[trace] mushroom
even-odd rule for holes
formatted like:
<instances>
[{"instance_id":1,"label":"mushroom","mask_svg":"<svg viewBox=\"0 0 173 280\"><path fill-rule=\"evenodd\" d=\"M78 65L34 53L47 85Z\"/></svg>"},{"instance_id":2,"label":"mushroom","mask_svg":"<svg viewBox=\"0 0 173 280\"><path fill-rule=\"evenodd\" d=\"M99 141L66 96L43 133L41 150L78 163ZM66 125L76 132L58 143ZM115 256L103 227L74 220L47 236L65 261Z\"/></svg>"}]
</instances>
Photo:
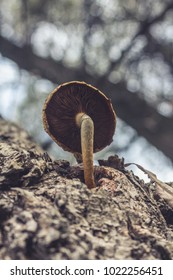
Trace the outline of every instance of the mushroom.
<instances>
[{"instance_id":1,"label":"mushroom","mask_svg":"<svg viewBox=\"0 0 173 280\"><path fill-rule=\"evenodd\" d=\"M83 165L84 169L84 177L86 185L90 188L96 187L94 179L93 152L97 152L99 151L111 143L115 129L116 123L116 116L110 100L100 91L94 87L84 82L73 81L71 82L65 83L57 87L46 99L43 109L43 123L45 131L49 134L54 141L65 150L71 152L75 155L78 156L82 154Z\"/></svg>"}]
</instances>

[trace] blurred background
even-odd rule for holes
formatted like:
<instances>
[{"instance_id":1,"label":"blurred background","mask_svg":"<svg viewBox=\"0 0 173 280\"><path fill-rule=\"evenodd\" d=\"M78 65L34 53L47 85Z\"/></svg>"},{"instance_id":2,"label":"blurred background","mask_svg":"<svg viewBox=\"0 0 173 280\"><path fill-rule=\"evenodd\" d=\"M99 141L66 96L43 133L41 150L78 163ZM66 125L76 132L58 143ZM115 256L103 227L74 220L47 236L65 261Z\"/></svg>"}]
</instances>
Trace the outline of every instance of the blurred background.
<instances>
[{"instance_id":1,"label":"blurred background","mask_svg":"<svg viewBox=\"0 0 173 280\"><path fill-rule=\"evenodd\" d=\"M116 154L125 158L125 162L135 162L157 174L158 178L165 181L173 181L173 40L173 1L149 0L94 0L0 0L0 114L6 119L17 123L28 131L39 144L54 158L68 159L73 165L75 161L71 154L64 151L51 141L49 137L43 130L41 116L42 107L46 97L56 86L64 82L75 80L85 81L99 88L111 99L118 118L114 140L111 145L95 155L95 159L104 158ZM144 177L138 171L133 169L139 176Z\"/></svg>"}]
</instances>

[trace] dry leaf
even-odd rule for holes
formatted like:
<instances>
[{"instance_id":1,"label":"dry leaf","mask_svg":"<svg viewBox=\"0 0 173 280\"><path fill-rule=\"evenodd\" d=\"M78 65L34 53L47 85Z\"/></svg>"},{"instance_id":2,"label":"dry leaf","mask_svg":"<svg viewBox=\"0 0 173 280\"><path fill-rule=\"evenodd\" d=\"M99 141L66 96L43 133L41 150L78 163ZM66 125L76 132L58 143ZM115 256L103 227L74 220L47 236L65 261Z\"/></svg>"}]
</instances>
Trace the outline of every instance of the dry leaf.
<instances>
[{"instance_id":1,"label":"dry leaf","mask_svg":"<svg viewBox=\"0 0 173 280\"><path fill-rule=\"evenodd\" d=\"M173 208L173 188L167 184L159 180L155 174L150 171L149 171L141 166L141 165L133 163L129 163L124 165L126 166L126 167L133 164L134 165L136 166L146 174L147 174L149 178L151 181L151 183L155 183L157 193L158 193L160 197L166 201L171 208Z\"/></svg>"}]
</instances>

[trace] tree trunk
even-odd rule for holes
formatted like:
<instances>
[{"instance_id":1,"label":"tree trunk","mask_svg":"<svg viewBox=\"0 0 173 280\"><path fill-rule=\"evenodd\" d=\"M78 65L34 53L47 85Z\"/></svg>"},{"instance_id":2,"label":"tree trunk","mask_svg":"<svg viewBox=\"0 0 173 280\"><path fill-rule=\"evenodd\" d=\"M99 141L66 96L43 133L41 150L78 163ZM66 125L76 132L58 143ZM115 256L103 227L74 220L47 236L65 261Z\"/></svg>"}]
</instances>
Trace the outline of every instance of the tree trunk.
<instances>
[{"instance_id":1,"label":"tree trunk","mask_svg":"<svg viewBox=\"0 0 173 280\"><path fill-rule=\"evenodd\" d=\"M124 168L123 161L116 157L112 157L114 164L109 161L100 161L102 166L95 167L95 178L97 186L97 190L89 190L83 182L83 171L81 165L72 166L66 161L52 161L48 155L29 137L27 133L14 124L0 118L0 248L0 259L173 259L173 234L172 230L173 218L173 211L169 205L155 193L153 184L146 184Z\"/></svg>"}]
</instances>

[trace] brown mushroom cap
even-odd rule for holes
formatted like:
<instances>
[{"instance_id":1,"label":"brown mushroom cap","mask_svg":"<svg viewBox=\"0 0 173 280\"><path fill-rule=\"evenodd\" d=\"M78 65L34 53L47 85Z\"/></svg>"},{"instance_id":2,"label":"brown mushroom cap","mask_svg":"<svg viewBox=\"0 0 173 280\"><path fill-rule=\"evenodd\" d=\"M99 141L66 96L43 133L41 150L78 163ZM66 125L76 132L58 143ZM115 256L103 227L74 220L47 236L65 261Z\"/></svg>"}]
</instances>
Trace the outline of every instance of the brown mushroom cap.
<instances>
[{"instance_id":1,"label":"brown mushroom cap","mask_svg":"<svg viewBox=\"0 0 173 280\"><path fill-rule=\"evenodd\" d=\"M82 112L90 116L93 121L94 125L94 152L97 152L105 147L111 143L115 129L116 123L116 117L110 100L100 91L94 87L83 82L73 81L74 82L65 83L57 87L48 97L44 105L43 112L43 120L44 128L54 141L65 150L75 153L81 153L81 138L80 129L76 123L76 115L81 112Z\"/></svg>"}]
</instances>

